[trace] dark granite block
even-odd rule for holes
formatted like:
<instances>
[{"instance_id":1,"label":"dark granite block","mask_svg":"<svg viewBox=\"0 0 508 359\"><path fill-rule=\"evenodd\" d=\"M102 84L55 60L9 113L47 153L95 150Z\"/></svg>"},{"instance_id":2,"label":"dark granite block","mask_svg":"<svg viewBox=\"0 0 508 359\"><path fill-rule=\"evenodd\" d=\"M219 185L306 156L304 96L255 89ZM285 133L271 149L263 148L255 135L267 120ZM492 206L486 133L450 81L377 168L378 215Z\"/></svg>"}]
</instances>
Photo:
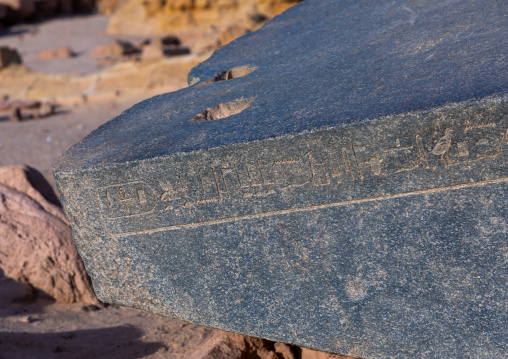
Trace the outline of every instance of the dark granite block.
<instances>
[{"instance_id":1,"label":"dark granite block","mask_svg":"<svg viewBox=\"0 0 508 359\"><path fill-rule=\"evenodd\" d=\"M507 2L503 1L305 1L254 32L230 44L190 72L191 87L142 102L100 128L70 149L55 165L55 173L65 210L72 224L76 241L100 299L227 330L363 358L503 358L507 356L508 162Z\"/></svg>"}]
</instances>

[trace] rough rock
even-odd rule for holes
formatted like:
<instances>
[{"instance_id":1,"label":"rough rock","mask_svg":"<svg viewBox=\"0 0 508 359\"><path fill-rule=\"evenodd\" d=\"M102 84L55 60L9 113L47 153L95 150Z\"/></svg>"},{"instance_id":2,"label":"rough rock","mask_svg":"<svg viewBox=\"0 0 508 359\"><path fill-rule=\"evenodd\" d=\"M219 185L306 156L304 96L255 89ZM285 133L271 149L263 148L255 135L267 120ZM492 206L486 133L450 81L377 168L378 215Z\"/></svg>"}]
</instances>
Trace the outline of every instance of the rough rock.
<instances>
[{"instance_id":1,"label":"rough rock","mask_svg":"<svg viewBox=\"0 0 508 359\"><path fill-rule=\"evenodd\" d=\"M21 64L22 62L21 56L19 54L17 50L12 48L6 47L0 47L0 70L8 66L15 64Z\"/></svg>"},{"instance_id":2,"label":"rough rock","mask_svg":"<svg viewBox=\"0 0 508 359\"><path fill-rule=\"evenodd\" d=\"M62 211L57 198L50 186L39 172L27 166L9 166L0 168L0 266L5 276L27 285L34 289L40 295L50 297L60 302L79 302L96 304L98 303L80 257L76 250L69 225Z\"/></svg>"},{"instance_id":3,"label":"rough rock","mask_svg":"<svg viewBox=\"0 0 508 359\"><path fill-rule=\"evenodd\" d=\"M131 55L137 53L139 53L140 50L134 46L131 42L123 40L118 40L118 39L113 41L110 45L110 49L111 51L110 55L115 56L122 56Z\"/></svg>"},{"instance_id":4,"label":"rough rock","mask_svg":"<svg viewBox=\"0 0 508 359\"><path fill-rule=\"evenodd\" d=\"M203 344L200 348L190 355L188 359L351 359L353 358L313 350L296 346L266 340L222 331L217 331L210 339Z\"/></svg>"},{"instance_id":5,"label":"rough rock","mask_svg":"<svg viewBox=\"0 0 508 359\"><path fill-rule=\"evenodd\" d=\"M37 100L23 100L15 99L11 100L8 99L0 101L0 112L5 111L11 110L15 108L26 109L36 109L41 107L41 102Z\"/></svg>"},{"instance_id":6,"label":"rough rock","mask_svg":"<svg viewBox=\"0 0 508 359\"><path fill-rule=\"evenodd\" d=\"M274 344L266 340L220 331L218 331L200 348L189 357L189 359L227 359L248 358L271 359L277 359L276 354L269 347Z\"/></svg>"},{"instance_id":7,"label":"rough rock","mask_svg":"<svg viewBox=\"0 0 508 359\"><path fill-rule=\"evenodd\" d=\"M168 1L158 0L149 1L137 0L127 0L116 7L111 16L108 32L114 34L138 34L149 35L160 34L187 29L191 27L208 26L221 26L239 23L243 25L252 24L254 19L271 18L302 0L204 0L200 1L188 0L172 0Z\"/></svg>"},{"instance_id":8,"label":"rough rock","mask_svg":"<svg viewBox=\"0 0 508 359\"><path fill-rule=\"evenodd\" d=\"M103 45L97 46L91 54L91 55L96 57L101 56L106 56L121 57L130 55L135 54L140 52L140 48L128 41L115 39L108 45Z\"/></svg>"},{"instance_id":9,"label":"rough rock","mask_svg":"<svg viewBox=\"0 0 508 359\"><path fill-rule=\"evenodd\" d=\"M75 56L75 52L69 47L59 47L61 48L43 50L38 54L38 58L46 60L53 59L69 58Z\"/></svg>"},{"instance_id":10,"label":"rough rock","mask_svg":"<svg viewBox=\"0 0 508 359\"><path fill-rule=\"evenodd\" d=\"M295 359L295 357L292 349L290 345L283 343L275 343L274 347L275 351L281 359Z\"/></svg>"}]
</instances>

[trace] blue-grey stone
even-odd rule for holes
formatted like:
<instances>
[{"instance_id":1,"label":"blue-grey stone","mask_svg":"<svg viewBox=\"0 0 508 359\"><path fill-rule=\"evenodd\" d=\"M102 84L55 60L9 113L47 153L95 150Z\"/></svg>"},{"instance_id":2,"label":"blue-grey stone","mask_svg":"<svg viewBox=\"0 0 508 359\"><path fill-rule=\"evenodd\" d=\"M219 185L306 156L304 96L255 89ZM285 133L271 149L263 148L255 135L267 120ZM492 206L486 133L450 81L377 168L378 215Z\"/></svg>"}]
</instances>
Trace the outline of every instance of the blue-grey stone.
<instances>
[{"instance_id":1,"label":"blue-grey stone","mask_svg":"<svg viewBox=\"0 0 508 359\"><path fill-rule=\"evenodd\" d=\"M189 74L190 88L148 99L106 124L72 147L54 166L56 181L79 249L100 299L239 333L365 358L504 358L508 356L507 264L508 254L508 45L507 1L416 1L305 0L258 30L221 49Z\"/></svg>"}]
</instances>

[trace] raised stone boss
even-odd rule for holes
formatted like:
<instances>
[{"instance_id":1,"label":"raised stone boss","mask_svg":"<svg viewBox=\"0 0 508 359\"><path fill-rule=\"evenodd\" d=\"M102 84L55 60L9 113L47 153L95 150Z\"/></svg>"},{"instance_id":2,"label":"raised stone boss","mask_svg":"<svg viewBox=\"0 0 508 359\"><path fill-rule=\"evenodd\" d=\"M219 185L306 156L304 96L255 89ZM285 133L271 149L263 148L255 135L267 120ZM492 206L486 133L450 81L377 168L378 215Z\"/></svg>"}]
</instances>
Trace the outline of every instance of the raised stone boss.
<instances>
[{"instance_id":1,"label":"raised stone boss","mask_svg":"<svg viewBox=\"0 0 508 359\"><path fill-rule=\"evenodd\" d=\"M93 132L56 162L54 169L64 207L73 227L75 239L100 300L130 306L216 328L363 358L507 358L508 150L507 2L503 1L305 1L250 34L221 49L189 74L190 88L145 100Z\"/></svg>"}]
</instances>

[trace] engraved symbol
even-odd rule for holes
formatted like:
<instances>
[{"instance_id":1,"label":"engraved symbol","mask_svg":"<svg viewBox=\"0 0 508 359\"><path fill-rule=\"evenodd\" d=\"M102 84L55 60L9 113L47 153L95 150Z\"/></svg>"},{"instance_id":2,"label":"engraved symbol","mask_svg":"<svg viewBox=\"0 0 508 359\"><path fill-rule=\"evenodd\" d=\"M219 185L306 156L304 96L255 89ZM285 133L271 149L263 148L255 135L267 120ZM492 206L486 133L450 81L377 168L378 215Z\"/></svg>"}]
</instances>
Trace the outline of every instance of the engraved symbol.
<instances>
[{"instance_id":1,"label":"engraved symbol","mask_svg":"<svg viewBox=\"0 0 508 359\"><path fill-rule=\"evenodd\" d=\"M487 158L492 158L498 156L502 151L502 146L500 145L495 152L491 153L489 153L490 145L489 141L485 138L481 138L476 141L475 145L475 149L476 149L480 148L479 152L484 152L477 154L477 155L475 159L476 160Z\"/></svg>"},{"instance_id":2,"label":"engraved symbol","mask_svg":"<svg viewBox=\"0 0 508 359\"><path fill-rule=\"evenodd\" d=\"M368 161L366 161L370 166L371 170L374 175L380 175L382 170L381 165L382 161L383 163L383 158L381 158L377 156L372 156L374 157L370 157Z\"/></svg>"},{"instance_id":3,"label":"engraved symbol","mask_svg":"<svg viewBox=\"0 0 508 359\"><path fill-rule=\"evenodd\" d=\"M186 192L187 188L183 183L181 173L180 173L177 180L175 184L172 184L167 181L159 183L160 187L162 188L163 192L160 197L160 201L169 201L181 198L181 195L186 196Z\"/></svg>"},{"instance_id":4,"label":"engraved symbol","mask_svg":"<svg viewBox=\"0 0 508 359\"><path fill-rule=\"evenodd\" d=\"M469 154L468 146L466 141L460 141L462 142L458 142L456 146L457 146L457 151L459 156L462 157L468 156Z\"/></svg>"},{"instance_id":5,"label":"engraved symbol","mask_svg":"<svg viewBox=\"0 0 508 359\"><path fill-rule=\"evenodd\" d=\"M119 202L123 205L124 205L126 210L129 211L129 204L132 200L131 198L127 198L125 191L126 190L122 187L119 187L118 190L119 198L120 196Z\"/></svg>"},{"instance_id":6,"label":"engraved symbol","mask_svg":"<svg viewBox=\"0 0 508 359\"><path fill-rule=\"evenodd\" d=\"M357 170L360 176L360 178L362 181L364 177L362 172L360 166L358 159L358 153L367 151L365 146L357 145L353 145L351 146L353 155L354 161L356 165Z\"/></svg>"},{"instance_id":7,"label":"engraved symbol","mask_svg":"<svg viewBox=\"0 0 508 359\"><path fill-rule=\"evenodd\" d=\"M350 173L351 179L353 182L355 179L354 174L351 165L347 149L343 147L342 150L342 154L345 170L346 173Z\"/></svg>"},{"instance_id":8,"label":"engraved symbol","mask_svg":"<svg viewBox=\"0 0 508 359\"><path fill-rule=\"evenodd\" d=\"M183 174L179 173L178 178L173 184L168 181L160 181L159 184L163 192L160 196L160 200L163 202L171 202L182 198L187 196L187 188L182 179L182 175ZM173 210L174 208L172 203L164 205L166 210Z\"/></svg>"},{"instance_id":9,"label":"engraved symbol","mask_svg":"<svg viewBox=\"0 0 508 359\"><path fill-rule=\"evenodd\" d=\"M404 159L404 157L413 156L414 146L412 145L405 146L401 146L399 139L396 139L396 146L394 147L385 148L385 152L388 152L395 156L397 161L399 162L396 170L393 171L393 173L398 173L406 171L411 171L417 168L422 164L425 168L429 168L425 153L421 139L420 135L415 135L415 139L417 154L417 159L413 160ZM404 164L404 166L400 165Z\"/></svg>"},{"instance_id":10,"label":"engraved symbol","mask_svg":"<svg viewBox=\"0 0 508 359\"><path fill-rule=\"evenodd\" d=\"M222 198L216 174L214 168L202 169L201 168L198 170L199 190L199 194L200 198L196 200L195 204L203 204L215 202L223 200Z\"/></svg>"},{"instance_id":11,"label":"engraved symbol","mask_svg":"<svg viewBox=\"0 0 508 359\"><path fill-rule=\"evenodd\" d=\"M141 181L125 183L103 187L99 190L99 197L104 205L104 207L108 209L110 217L116 218L145 213L150 211L155 207L156 199L153 190L148 185Z\"/></svg>"},{"instance_id":12,"label":"engraved symbol","mask_svg":"<svg viewBox=\"0 0 508 359\"><path fill-rule=\"evenodd\" d=\"M277 184L280 185L282 190L291 188L295 187L299 187L303 186L308 183L311 178L311 175L309 175L308 167L304 163L301 158L286 158L278 160L273 160L272 165Z\"/></svg>"},{"instance_id":13,"label":"engraved symbol","mask_svg":"<svg viewBox=\"0 0 508 359\"><path fill-rule=\"evenodd\" d=\"M466 125L465 129L463 130L466 132L475 129L485 128L496 127L496 123L494 122L490 122L486 123L477 123L479 124Z\"/></svg>"},{"instance_id":14,"label":"engraved symbol","mask_svg":"<svg viewBox=\"0 0 508 359\"><path fill-rule=\"evenodd\" d=\"M395 147L391 147L387 148L384 149L384 152L394 151L409 150L413 149L413 146L401 146L400 139L398 138L396 138L395 143Z\"/></svg>"},{"instance_id":15,"label":"engraved symbol","mask_svg":"<svg viewBox=\"0 0 508 359\"><path fill-rule=\"evenodd\" d=\"M450 134L454 131L453 130L449 128L445 128L445 134L440 138L432 150L431 153L437 156L441 156L441 158L445 164L445 166L449 165L450 163L448 156L448 152L451 146L451 141L452 135Z\"/></svg>"},{"instance_id":16,"label":"engraved symbol","mask_svg":"<svg viewBox=\"0 0 508 359\"><path fill-rule=\"evenodd\" d=\"M305 155L307 155L309 163L312 180L312 184L315 186L319 186L328 185L331 183L329 175L325 167L324 163L320 162L313 156L311 152L309 152Z\"/></svg>"}]
</instances>

